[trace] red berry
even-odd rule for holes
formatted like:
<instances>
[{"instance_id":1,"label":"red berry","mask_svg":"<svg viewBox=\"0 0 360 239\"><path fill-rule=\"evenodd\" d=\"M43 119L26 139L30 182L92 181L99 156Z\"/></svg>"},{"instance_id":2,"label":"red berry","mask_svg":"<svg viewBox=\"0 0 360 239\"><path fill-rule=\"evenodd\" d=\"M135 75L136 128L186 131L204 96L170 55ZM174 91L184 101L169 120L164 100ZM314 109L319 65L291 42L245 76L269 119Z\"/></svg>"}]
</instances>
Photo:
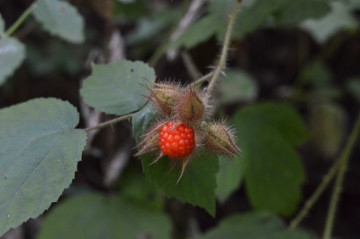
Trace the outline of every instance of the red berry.
<instances>
[{"instance_id":1,"label":"red berry","mask_svg":"<svg viewBox=\"0 0 360 239\"><path fill-rule=\"evenodd\" d=\"M163 154L167 155L171 158L180 158L189 155L195 146L194 132L192 128L185 124L182 124L171 130L175 122L170 122L163 127L161 132L159 136L159 146Z\"/></svg>"}]
</instances>

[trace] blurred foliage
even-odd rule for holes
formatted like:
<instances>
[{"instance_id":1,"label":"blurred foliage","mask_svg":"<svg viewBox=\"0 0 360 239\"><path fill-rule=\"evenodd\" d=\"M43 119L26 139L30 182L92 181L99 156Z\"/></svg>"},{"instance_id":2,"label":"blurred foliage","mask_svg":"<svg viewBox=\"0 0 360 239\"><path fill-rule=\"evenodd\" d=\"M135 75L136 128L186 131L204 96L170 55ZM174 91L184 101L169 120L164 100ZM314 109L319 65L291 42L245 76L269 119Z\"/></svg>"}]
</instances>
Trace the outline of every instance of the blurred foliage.
<instances>
[{"instance_id":1,"label":"blurred foliage","mask_svg":"<svg viewBox=\"0 0 360 239\"><path fill-rule=\"evenodd\" d=\"M247 213L240 215L233 215L229 218L225 218L217 228L210 231L203 236L197 237L195 239L212 239L225 238L229 239L246 238L279 239L311 239L316 237L306 232L301 230L297 230L293 231L286 229L285 223L280 219L276 216L268 213L262 212L257 213Z\"/></svg>"},{"instance_id":2,"label":"blurred foliage","mask_svg":"<svg viewBox=\"0 0 360 239\"><path fill-rule=\"evenodd\" d=\"M82 239L95 239L102 238L106 239L121 238L144 238L149 237L163 239L169 239L171 230L171 223L166 215L159 211L150 208L145 204L124 199L118 196L110 196L106 197L100 194L93 193L80 196L74 197L65 201L55 208L46 217L44 221L44 226L39 235L39 239L55 238Z\"/></svg>"},{"instance_id":3,"label":"blurred foliage","mask_svg":"<svg viewBox=\"0 0 360 239\"><path fill-rule=\"evenodd\" d=\"M242 148L242 158L236 160L245 160L245 170L244 174L247 193L252 204L256 209L267 210L289 216L295 211L301 197L301 186L305 179L304 170L302 166L300 157L294 148L304 143L307 138L307 131L299 115L290 106L286 105L270 103L266 103L242 108L233 116L233 123L235 127L240 147ZM242 171L242 165L241 168L234 168L232 169Z\"/></svg>"},{"instance_id":4,"label":"blurred foliage","mask_svg":"<svg viewBox=\"0 0 360 239\"><path fill-rule=\"evenodd\" d=\"M144 156L141 163L133 158L126 164L120 177L108 188L102 184L102 167L111 159L112 151L126 143L134 146L133 139L123 137L124 132L131 132L127 122L98 135L79 166L74 185L83 185L97 191L74 197L68 195L46 213L39 234L39 238L222 238L317 238L304 230L288 231L283 221L276 214L287 217L293 216L303 202L315 188L329 163L339 155L348 134L348 125L360 107L359 1L289 0L244 0L236 19L227 68L218 83L214 100L218 108L213 109L216 117L219 111L231 119L242 152L234 161L203 152L197 156L178 184L179 169L168 172L170 166L167 157L155 165L149 165L153 160L153 155ZM165 58L165 52L170 49L187 52L193 59L196 70L201 73L209 73L209 65L216 65L219 47L223 40L229 15L235 0L208 0L199 8L194 20L174 42L169 40L192 1L111 0L102 2L81 0L64 1L54 0L38 0L33 13L11 37L5 36L5 32L32 1L0 1L0 108L35 97L52 95L70 100L76 105L81 105L76 93L82 84L81 94L89 105L108 113L120 115L137 111L132 119L132 133L137 142L156 119L153 109L141 95L145 93L142 84L170 76L185 85L190 82L186 67L179 57L172 60ZM339 235L344 238L355 239L360 232L357 227L359 217L353 215L348 219L349 212L339 213ZM355 161L349 169L349 181L343 197L351 195L351 201L344 199L354 211L360 199L358 188L352 188L359 178L357 173L359 164ZM154 65L154 71L146 65L124 61L110 65L89 65L107 63L114 49L123 51L127 58L146 62L160 51L159 60ZM317 232L325 213L321 208L307 218L306 226ZM115 30L121 33L124 49L120 45L109 50L108 45ZM9 139L8 129L20 128L5 118L0 131L2 139ZM174 207L172 198L204 208L214 219L197 209L181 204ZM7 192L3 179L0 184L3 189L0 198L0 209ZM4 155L0 149L0 173L4 175ZM20 216L11 226L16 226L33 215ZM35 168L28 159L18 170ZM55 114L56 109L42 105L41 109ZM27 191L37 188L40 184L30 184ZM20 201L14 201L12 208L19 209ZM6 213L1 213L0 220L8 221ZM87 175L99 183L95 185L83 175ZM59 39L50 36L37 29L43 29ZM34 131L45 124L35 124ZM1 140L3 146L12 142ZM251 209L259 212L242 213ZM57 200L49 197L46 202ZM136 151L128 149L130 155ZM72 144L71 140L62 143Z\"/></svg>"}]
</instances>

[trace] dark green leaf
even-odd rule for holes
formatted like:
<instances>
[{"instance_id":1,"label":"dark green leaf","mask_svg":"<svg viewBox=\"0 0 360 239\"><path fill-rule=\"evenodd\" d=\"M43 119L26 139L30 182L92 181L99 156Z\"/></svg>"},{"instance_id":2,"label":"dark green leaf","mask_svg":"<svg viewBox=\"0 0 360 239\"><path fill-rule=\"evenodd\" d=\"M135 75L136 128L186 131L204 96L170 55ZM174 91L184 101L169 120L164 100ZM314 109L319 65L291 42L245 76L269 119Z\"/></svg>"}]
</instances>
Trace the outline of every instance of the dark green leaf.
<instances>
[{"instance_id":1,"label":"dark green leaf","mask_svg":"<svg viewBox=\"0 0 360 239\"><path fill-rule=\"evenodd\" d=\"M305 20L310 18L315 19L325 16L332 9L327 1L315 0L288 0L284 7L282 8L277 17L280 24L286 25L291 24L296 24L300 23Z\"/></svg>"},{"instance_id":2,"label":"dark green leaf","mask_svg":"<svg viewBox=\"0 0 360 239\"><path fill-rule=\"evenodd\" d=\"M228 20L229 14L233 8L236 0L224 0L220 1L216 0L211 0L209 4L209 14L214 15L216 15L224 19L224 20ZM247 1L249 0L244 0Z\"/></svg>"},{"instance_id":3,"label":"dark green leaf","mask_svg":"<svg viewBox=\"0 0 360 239\"><path fill-rule=\"evenodd\" d=\"M52 210L49 215L45 217L38 239L95 239L101 238L104 239L147 238L166 239L170 238L171 228L170 220L161 212L147 208L145 205L139 204L117 197L107 197L97 194L90 194L69 199L59 205Z\"/></svg>"},{"instance_id":4,"label":"dark green leaf","mask_svg":"<svg viewBox=\"0 0 360 239\"><path fill-rule=\"evenodd\" d=\"M291 231L286 229L285 225L279 218L274 215L268 213L258 212L232 216L223 220L219 226L212 230L211 230L204 235L196 238L197 239L220 239L218 238L235 239L243 238L250 239L306 239L310 239L314 237L310 234L300 230Z\"/></svg>"},{"instance_id":5,"label":"dark green leaf","mask_svg":"<svg viewBox=\"0 0 360 239\"><path fill-rule=\"evenodd\" d=\"M139 141L141 136L143 136L147 131L147 130L153 121L154 122L157 116L156 116L154 107L150 104L147 104L145 107L135 114L132 118L132 124L133 136L135 137L136 141Z\"/></svg>"},{"instance_id":6,"label":"dark green leaf","mask_svg":"<svg viewBox=\"0 0 360 239\"><path fill-rule=\"evenodd\" d=\"M216 196L221 203L225 202L228 198L234 191L238 189L243 179L245 170L245 160L241 157L236 157L235 159L231 160L223 156L219 156L219 171L216 176L217 177L217 181Z\"/></svg>"},{"instance_id":7,"label":"dark green leaf","mask_svg":"<svg viewBox=\"0 0 360 239\"><path fill-rule=\"evenodd\" d=\"M282 7L288 0L269 0L265 1L261 0L258 0L253 4L248 7L243 7L238 14L234 27L233 38L238 38L256 30L265 24L269 19L272 15L274 13ZM224 27L218 36L218 40L224 39L225 34L225 29Z\"/></svg>"},{"instance_id":8,"label":"dark green leaf","mask_svg":"<svg viewBox=\"0 0 360 239\"><path fill-rule=\"evenodd\" d=\"M156 188L156 186L151 184L144 176L142 172L137 169L139 168L133 169L130 165L122 174L120 180L119 178L119 182L121 189L121 195L125 198L137 203L145 204L150 207L161 210L164 208L165 197L164 197L162 192Z\"/></svg>"},{"instance_id":9,"label":"dark green leaf","mask_svg":"<svg viewBox=\"0 0 360 239\"><path fill-rule=\"evenodd\" d=\"M2 85L5 81L7 77L11 75L16 68L21 64L25 56L25 48L23 44L16 39L14 38L9 37L9 38L0 39L0 85Z\"/></svg>"},{"instance_id":10,"label":"dark green leaf","mask_svg":"<svg viewBox=\"0 0 360 239\"><path fill-rule=\"evenodd\" d=\"M325 63L323 61L319 60L315 60L307 63L300 73L300 77L302 81L309 82L316 88L319 89L323 89L329 86L333 78L332 73Z\"/></svg>"},{"instance_id":11,"label":"dark green leaf","mask_svg":"<svg viewBox=\"0 0 360 239\"><path fill-rule=\"evenodd\" d=\"M123 115L140 109L146 104L146 99L143 95L148 95L145 85L155 81L155 74L154 70L144 63L138 61L134 62L123 60L121 62L105 65L94 65L92 75L85 79L80 92L87 104L97 109L110 114Z\"/></svg>"},{"instance_id":12,"label":"dark green leaf","mask_svg":"<svg viewBox=\"0 0 360 239\"><path fill-rule=\"evenodd\" d=\"M204 42L214 35L219 31L219 29L223 28L226 23L226 22L222 20L222 18L216 15L209 15L204 17L189 27L179 38L171 47L176 48L183 46L187 48L191 48L203 42Z\"/></svg>"},{"instance_id":13,"label":"dark green leaf","mask_svg":"<svg viewBox=\"0 0 360 239\"><path fill-rule=\"evenodd\" d=\"M79 115L75 108L67 102L51 99L35 99L0 111L0 230L0 236L8 230L17 226L30 218L35 218L50 206L52 202L57 201L63 190L69 186L73 178L79 161L86 142L86 133L82 130L73 129L79 122Z\"/></svg>"},{"instance_id":14,"label":"dark green leaf","mask_svg":"<svg viewBox=\"0 0 360 239\"><path fill-rule=\"evenodd\" d=\"M146 17L137 19L137 25L136 29L129 34L125 36L126 43L129 45L137 45L143 43L143 44L149 41L153 41L161 36L161 33L165 30L172 24L173 24L177 21L179 17L179 13L178 9L171 9L167 8L167 9L160 11L156 12L153 17Z\"/></svg>"},{"instance_id":15,"label":"dark green leaf","mask_svg":"<svg viewBox=\"0 0 360 239\"><path fill-rule=\"evenodd\" d=\"M33 13L37 20L43 24L45 30L46 30L51 34L58 36L70 42L76 43L80 43L84 41L84 23L83 18L79 14L76 9L69 3L65 1L53 0L38 0L35 4Z\"/></svg>"},{"instance_id":16,"label":"dark green leaf","mask_svg":"<svg viewBox=\"0 0 360 239\"><path fill-rule=\"evenodd\" d=\"M301 119L295 111L289 105L268 103L244 108L235 114L233 121L237 131L239 145L243 151L243 156L246 162L245 180L247 192L251 202L256 209L265 209L285 215L289 215L295 210L300 199L301 186L304 180L304 172L299 155L294 151L294 146L300 146L307 138L307 133L304 125Z\"/></svg>"},{"instance_id":17,"label":"dark green leaf","mask_svg":"<svg viewBox=\"0 0 360 239\"><path fill-rule=\"evenodd\" d=\"M217 156L202 151L201 153L197 154L193 160L189 165L180 181L176 184L180 174L180 168L176 167L173 171L169 172L171 159L165 157L155 164L149 165L155 158L151 155L144 156L142 162L145 173L149 180L164 191L165 194L169 197L174 197L183 202L189 203L195 206L199 206L205 209L213 216L215 216L215 198L216 178L216 174L218 170L218 163Z\"/></svg>"}]
</instances>

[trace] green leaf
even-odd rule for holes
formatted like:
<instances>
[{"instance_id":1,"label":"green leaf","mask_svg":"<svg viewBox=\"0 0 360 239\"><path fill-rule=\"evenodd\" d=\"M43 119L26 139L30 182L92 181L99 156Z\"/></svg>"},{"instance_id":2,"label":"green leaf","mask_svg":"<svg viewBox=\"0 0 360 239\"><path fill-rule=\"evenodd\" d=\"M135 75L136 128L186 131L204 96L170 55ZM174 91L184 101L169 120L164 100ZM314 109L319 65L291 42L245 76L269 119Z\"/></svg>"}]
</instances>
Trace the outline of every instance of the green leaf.
<instances>
[{"instance_id":1,"label":"green leaf","mask_svg":"<svg viewBox=\"0 0 360 239\"><path fill-rule=\"evenodd\" d=\"M151 184L139 169L131 166L129 167L123 172L119 181L119 185L121 192L122 197L137 203L144 204L144 203L149 207L154 209L163 210L164 208L166 198L162 195L164 194L158 190L155 185Z\"/></svg>"},{"instance_id":2,"label":"green leaf","mask_svg":"<svg viewBox=\"0 0 360 239\"><path fill-rule=\"evenodd\" d=\"M173 43L172 48L178 48L182 46L189 49L207 40L218 32L220 28L223 28L225 23L219 16L215 15L209 15L200 19L200 20L193 24L188 28L186 30L179 38L178 40Z\"/></svg>"},{"instance_id":3,"label":"green leaf","mask_svg":"<svg viewBox=\"0 0 360 239\"><path fill-rule=\"evenodd\" d=\"M104 239L125 238L147 238L166 239L170 238L171 232L171 224L169 218L162 213L156 210L152 210L141 204L137 204L131 201L123 199L117 196L113 197L106 197L94 193L92 194L75 197L67 200L54 208L45 218L38 239L64 239L96 239L100 238Z\"/></svg>"},{"instance_id":4,"label":"green leaf","mask_svg":"<svg viewBox=\"0 0 360 239\"><path fill-rule=\"evenodd\" d=\"M209 5L209 14L214 15L216 15L223 18L224 20L228 20L229 13L230 13L234 6L235 1L238 1L236 0L225 0L221 1L215 0L210 0ZM244 0L244 2L248 2L250 0ZM243 2L242 4L244 4Z\"/></svg>"},{"instance_id":5,"label":"green leaf","mask_svg":"<svg viewBox=\"0 0 360 239\"><path fill-rule=\"evenodd\" d=\"M244 177L245 167L245 160L241 157L236 157L235 159L231 160L223 156L219 156L219 171L216 176L217 180L216 196L220 202L224 203L229 197L232 193L238 189L242 182Z\"/></svg>"},{"instance_id":6,"label":"green leaf","mask_svg":"<svg viewBox=\"0 0 360 239\"><path fill-rule=\"evenodd\" d=\"M36 19L43 24L45 30L51 34L73 43L82 43L84 40L84 21L82 17L75 8L69 3L64 1L54 0L40 0L35 3L33 12Z\"/></svg>"},{"instance_id":7,"label":"green leaf","mask_svg":"<svg viewBox=\"0 0 360 239\"><path fill-rule=\"evenodd\" d=\"M143 136L147 131L147 130L153 121L154 122L157 116L154 112L156 112L152 104L148 104L138 112L133 115L132 120L132 124L133 136L135 137L136 141L139 141L141 136Z\"/></svg>"},{"instance_id":8,"label":"green leaf","mask_svg":"<svg viewBox=\"0 0 360 239\"><path fill-rule=\"evenodd\" d=\"M152 41L161 39L165 31L178 21L180 13L179 9L175 8L174 9L170 8L165 8L167 9L157 11L150 17L148 16L135 19L137 23L137 27L131 32L125 36L125 40L127 45L132 46L141 44L145 44ZM129 12L125 12L123 14L129 14Z\"/></svg>"},{"instance_id":9,"label":"green leaf","mask_svg":"<svg viewBox=\"0 0 360 239\"><path fill-rule=\"evenodd\" d=\"M163 190L168 197L174 197L183 202L187 202L195 206L199 206L207 210L211 215L215 216L215 199L216 177L215 175L218 170L218 166L217 157L204 152L196 154L194 159L189 165L180 181L176 184L180 174L180 168L176 168L169 173L170 167L170 159L166 157L154 164L150 165L153 160L155 159L153 155L146 155L141 157L142 161L143 169L148 179L159 188ZM139 141L141 135L143 135L149 127L150 124L154 121L156 116L153 112L153 107L148 105L134 115L132 120L133 126L133 133L137 141Z\"/></svg>"},{"instance_id":10,"label":"green leaf","mask_svg":"<svg viewBox=\"0 0 360 239\"><path fill-rule=\"evenodd\" d=\"M0 230L0 236L11 228L16 227L30 218L35 218L50 206L52 202L57 201L63 190L69 186L74 176L78 162L81 158L81 154L86 142L86 133L82 130L73 129L79 122L79 114L71 104L57 99L51 98L47 99L35 99L12 107L1 109L0 114Z\"/></svg>"},{"instance_id":11,"label":"green leaf","mask_svg":"<svg viewBox=\"0 0 360 239\"><path fill-rule=\"evenodd\" d=\"M208 153L204 152L199 153L188 166L183 176L177 185L176 183L180 174L180 169L177 167L170 172L170 159L166 157L154 164L150 165L154 158L152 155L147 155L142 157L142 161L143 169L148 179L158 187L161 188L168 197L174 197L183 202L189 203L195 206L199 206L205 209L213 216L215 216L215 202L216 174L218 170L218 163L217 156Z\"/></svg>"},{"instance_id":12,"label":"green leaf","mask_svg":"<svg viewBox=\"0 0 360 239\"><path fill-rule=\"evenodd\" d=\"M240 70L229 70L225 72L226 77L224 77L219 83L219 101L224 104L228 104L233 103L240 101L252 101L256 99L258 92L258 88L256 83L253 77L248 74L244 71Z\"/></svg>"},{"instance_id":13,"label":"green leaf","mask_svg":"<svg viewBox=\"0 0 360 239\"><path fill-rule=\"evenodd\" d=\"M0 13L0 37L1 39L1 34L3 34L5 29L5 25L2 17Z\"/></svg>"},{"instance_id":14,"label":"green leaf","mask_svg":"<svg viewBox=\"0 0 360 239\"><path fill-rule=\"evenodd\" d=\"M300 0L289 0L281 10L277 16L278 22L283 25L296 24L300 23L305 20L310 18L315 19L325 16L331 9L329 2L318 0L306 0L308 1Z\"/></svg>"},{"instance_id":15,"label":"green leaf","mask_svg":"<svg viewBox=\"0 0 360 239\"><path fill-rule=\"evenodd\" d=\"M257 0L251 5L247 7L243 7L238 14L235 20L234 30L233 31L232 38L239 38L258 29L266 23L272 15L284 5L288 0L269 0L265 1L261 0ZM218 36L218 40L224 39L226 28L222 28L222 30Z\"/></svg>"},{"instance_id":16,"label":"green leaf","mask_svg":"<svg viewBox=\"0 0 360 239\"><path fill-rule=\"evenodd\" d=\"M221 238L232 239L244 238L249 239L290 239L310 239L315 238L310 234L301 230L288 230L285 225L277 216L267 213L261 212L256 213L250 213L239 215L235 215L230 217L223 220L219 226L211 230L204 235L194 238L197 239L217 239Z\"/></svg>"},{"instance_id":17,"label":"green leaf","mask_svg":"<svg viewBox=\"0 0 360 239\"><path fill-rule=\"evenodd\" d=\"M243 108L235 114L233 121L237 131L238 141L243 153L244 160L246 161L245 182L248 196L253 206L257 209L263 209L278 213L285 215L289 215L294 212L300 199L301 193L301 186L305 179L304 172L299 155L294 151L294 146L300 146L307 138L307 133L304 125L301 119L298 115L290 106L283 104L266 103Z\"/></svg>"},{"instance_id":18,"label":"green leaf","mask_svg":"<svg viewBox=\"0 0 360 239\"><path fill-rule=\"evenodd\" d=\"M310 19L304 22L301 27L306 30L320 43L326 42L328 38L332 36L341 30L354 29L357 25L355 17L351 13L351 8L345 3L339 1L335 1L331 3L331 10L328 14L321 18L316 20Z\"/></svg>"},{"instance_id":19,"label":"green leaf","mask_svg":"<svg viewBox=\"0 0 360 239\"><path fill-rule=\"evenodd\" d=\"M333 79L333 76L331 71L327 65L323 61L319 60L312 60L314 61L310 61L305 65L300 74L300 79L301 77L303 81L309 81L315 88L319 89L323 89L328 87Z\"/></svg>"},{"instance_id":20,"label":"green leaf","mask_svg":"<svg viewBox=\"0 0 360 239\"><path fill-rule=\"evenodd\" d=\"M155 81L156 76L154 70L144 63L138 61L134 62L122 60L121 62L105 65L93 65L93 74L84 80L82 89L80 91L86 103L97 109L110 114L123 115L140 109L146 104L146 98L142 96L148 94L145 85Z\"/></svg>"},{"instance_id":21,"label":"green leaf","mask_svg":"<svg viewBox=\"0 0 360 239\"><path fill-rule=\"evenodd\" d=\"M358 78L354 78L356 79L350 79L346 84L347 91L352 95L355 100L360 104L360 79Z\"/></svg>"},{"instance_id":22,"label":"green leaf","mask_svg":"<svg viewBox=\"0 0 360 239\"><path fill-rule=\"evenodd\" d=\"M25 57L25 48L23 44L16 39L15 38L7 37L9 38L0 39L0 85L1 85L5 82L6 78L12 74L16 68L20 66Z\"/></svg>"}]
</instances>

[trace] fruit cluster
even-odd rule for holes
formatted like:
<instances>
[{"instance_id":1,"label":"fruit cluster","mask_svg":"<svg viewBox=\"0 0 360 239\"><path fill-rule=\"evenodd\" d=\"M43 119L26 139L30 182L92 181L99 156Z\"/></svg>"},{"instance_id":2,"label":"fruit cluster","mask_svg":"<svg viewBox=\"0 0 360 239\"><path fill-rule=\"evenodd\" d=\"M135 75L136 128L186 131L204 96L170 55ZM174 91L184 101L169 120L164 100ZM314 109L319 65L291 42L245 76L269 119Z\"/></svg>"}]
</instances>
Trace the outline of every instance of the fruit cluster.
<instances>
[{"instance_id":1,"label":"fruit cluster","mask_svg":"<svg viewBox=\"0 0 360 239\"><path fill-rule=\"evenodd\" d=\"M152 83L154 87L148 89L150 94L147 98L153 104L157 111L164 119L157 123L151 128L138 145L140 149L137 155L158 152L158 157L152 162L155 163L166 155L170 158L173 169L177 164L182 164L181 172L178 181L180 180L184 173L188 164L194 157L197 148L203 146L209 151L232 158L240 151L235 142L232 131L221 122L215 122L210 120L211 112L211 107L208 103L208 98L202 90L190 86L184 87L170 83Z\"/></svg>"}]
</instances>

